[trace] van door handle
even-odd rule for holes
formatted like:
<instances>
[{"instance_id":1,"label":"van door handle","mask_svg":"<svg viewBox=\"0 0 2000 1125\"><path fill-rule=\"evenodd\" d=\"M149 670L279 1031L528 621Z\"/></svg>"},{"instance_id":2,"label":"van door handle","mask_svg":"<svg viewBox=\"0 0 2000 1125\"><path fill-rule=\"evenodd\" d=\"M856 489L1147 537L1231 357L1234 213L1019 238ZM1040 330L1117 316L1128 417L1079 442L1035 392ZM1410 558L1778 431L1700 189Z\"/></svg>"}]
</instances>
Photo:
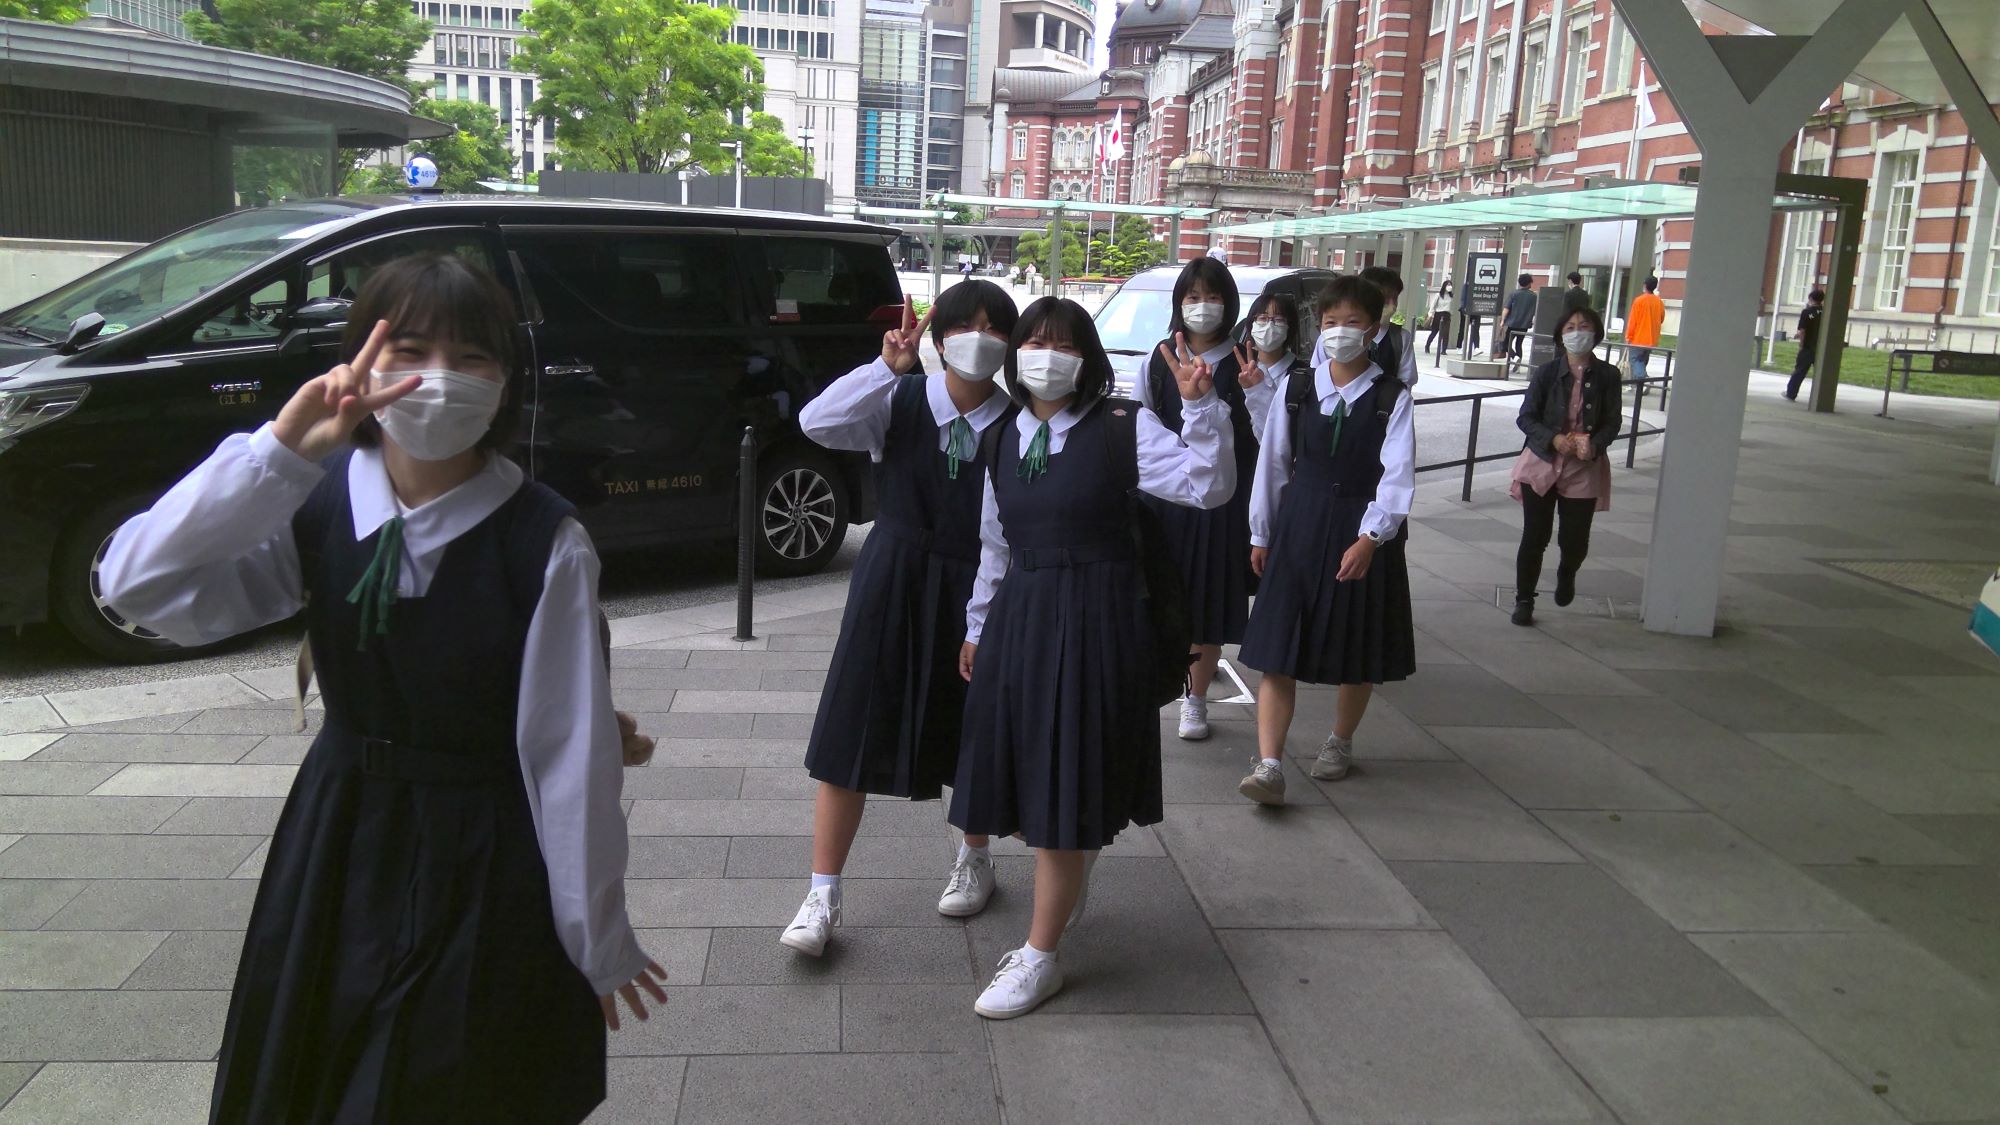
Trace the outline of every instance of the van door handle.
<instances>
[{"instance_id":1,"label":"van door handle","mask_svg":"<svg viewBox=\"0 0 2000 1125\"><path fill-rule=\"evenodd\" d=\"M594 365L548 365L543 368L544 375L551 377L570 377L590 375L596 374Z\"/></svg>"}]
</instances>

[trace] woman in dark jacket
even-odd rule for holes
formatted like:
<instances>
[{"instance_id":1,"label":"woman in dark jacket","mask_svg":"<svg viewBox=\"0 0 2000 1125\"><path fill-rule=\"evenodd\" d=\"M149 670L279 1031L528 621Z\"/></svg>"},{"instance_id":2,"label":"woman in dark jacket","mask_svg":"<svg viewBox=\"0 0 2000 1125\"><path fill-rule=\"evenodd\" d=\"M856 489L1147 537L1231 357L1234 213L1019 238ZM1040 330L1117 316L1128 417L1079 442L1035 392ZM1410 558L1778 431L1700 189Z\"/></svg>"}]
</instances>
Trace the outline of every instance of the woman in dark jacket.
<instances>
[{"instance_id":1,"label":"woman in dark jacket","mask_svg":"<svg viewBox=\"0 0 2000 1125\"><path fill-rule=\"evenodd\" d=\"M1512 495L1523 504L1524 531L1517 557L1517 595L1512 620L1516 625L1532 626L1534 602L1545 551L1560 516L1559 563L1554 601L1564 607L1573 601L1575 577L1587 553L1590 527L1595 512L1609 508L1610 480L1608 449L1620 431L1622 374L1617 367L1593 354L1605 333L1598 312L1586 306L1567 313L1552 335L1560 355L1535 371L1517 420L1527 439L1512 472Z\"/></svg>"}]
</instances>

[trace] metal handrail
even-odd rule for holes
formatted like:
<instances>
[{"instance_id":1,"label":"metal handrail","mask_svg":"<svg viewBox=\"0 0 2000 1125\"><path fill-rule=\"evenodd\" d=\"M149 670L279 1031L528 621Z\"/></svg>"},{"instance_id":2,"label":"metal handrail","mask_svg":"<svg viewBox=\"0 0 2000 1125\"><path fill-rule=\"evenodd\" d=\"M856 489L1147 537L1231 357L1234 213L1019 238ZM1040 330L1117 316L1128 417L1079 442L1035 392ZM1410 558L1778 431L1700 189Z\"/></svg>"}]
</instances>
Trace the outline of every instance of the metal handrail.
<instances>
[{"instance_id":1,"label":"metal handrail","mask_svg":"<svg viewBox=\"0 0 2000 1125\"><path fill-rule=\"evenodd\" d=\"M1517 458L1520 451L1482 455L1477 452L1484 401L1505 397L1525 397L1529 387L1510 388L1414 399L1414 407L1465 402L1472 402L1472 417L1469 431L1466 457L1417 466L1415 472L1420 473L1463 467L1461 501L1470 502L1476 466L1480 464ZM1630 422L1614 440L1624 439L1627 443L1625 464L1628 469L1635 466L1637 439L1664 434L1664 426L1648 426L1643 423L1642 410L1647 385L1660 384L1661 408L1665 410L1667 387L1673 376L1665 374L1641 379L1626 377L1621 386L1635 389Z\"/></svg>"}]
</instances>

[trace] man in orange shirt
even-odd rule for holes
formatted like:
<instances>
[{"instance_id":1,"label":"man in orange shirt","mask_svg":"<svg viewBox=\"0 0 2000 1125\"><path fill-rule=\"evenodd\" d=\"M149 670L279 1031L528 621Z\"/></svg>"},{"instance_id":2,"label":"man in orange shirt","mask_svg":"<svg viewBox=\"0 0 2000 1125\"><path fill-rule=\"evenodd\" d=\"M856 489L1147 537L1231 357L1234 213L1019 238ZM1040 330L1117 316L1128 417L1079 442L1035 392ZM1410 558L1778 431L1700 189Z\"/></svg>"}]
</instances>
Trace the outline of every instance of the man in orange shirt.
<instances>
[{"instance_id":1,"label":"man in orange shirt","mask_svg":"<svg viewBox=\"0 0 2000 1125\"><path fill-rule=\"evenodd\" d=\"M1652 348L1658 346L1660 330L1664 319L1664 303L1657 295L1658 279L1649 275L1645 280L1645 292L1635 298L1627 318L1626 329L1627 351L1634 379L1646 379L1646 367Z\"/></svg>"}]
</instances>

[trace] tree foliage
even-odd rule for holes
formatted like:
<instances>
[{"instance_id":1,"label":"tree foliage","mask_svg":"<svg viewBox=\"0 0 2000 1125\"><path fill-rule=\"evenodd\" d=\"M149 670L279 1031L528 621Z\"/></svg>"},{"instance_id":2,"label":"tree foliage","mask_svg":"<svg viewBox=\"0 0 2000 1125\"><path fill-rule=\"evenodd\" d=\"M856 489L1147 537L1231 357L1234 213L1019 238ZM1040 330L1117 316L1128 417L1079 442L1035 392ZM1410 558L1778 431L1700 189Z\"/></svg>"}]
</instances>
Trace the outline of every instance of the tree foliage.
<instances>
[{"instance_id":1,"label":"tree foliage","mask_svg":"<svg viewBox=\"0 0 2000 1125\"><path fill-rule=\"evenodd\" d=\"M1159 264L1165 257L1165 245L1156 239L1150 222L1142 216L1129 215L1118 218L1108 241L1101 237L1096 242L1093 259L1102 263L1102 271L1108 275L1127 277Z\"/></svg>"},{"instance_id":2,"label":"tree foliage","mask_svg":"<svg viewBox=\"0 0 2000 1125\"><path fill-rule=\"evenodd\" d=\"M1082 222L1071 220L1051 220L1044 231L1032 232L1022 236L1017 244L1017 264L1034 263L1042 276L1048 278L1081 276L1085 265L1085 228ZM1053 268L1050 255L1050 241L1059 223L1061 227L1061 269Z\"/></svg>"},{"instance_id":3,"label":"tree foliage","mask_svg":"<svg viewBox=\"0 0 2000 1125\"><path fill-rule=\"evenodd\" d=\"M0 0L0 18L25 19L67 24L82 18L88 11L84 3L67 0Z\"/></svg>"},{"instance_id":4,"label":"tree foliage","mask_svg":"<svg viewBox=\"0 0 2000 1125\"><path fill-rule=\"evenodd\" d=\"M409 4L398 0L213 0L214 18L202 11L189 12L183 20L191 35L201 43L329 67L395 84L417 94L420 87L408 78L409 63L430 37L431 25L413 13Z\"/></svg>"},{"instance_id":5,"label":"tree foliage","mask_svg":"<svg viewBox=\"0 0 2000 1125\"><path fill-rule=\"evenodd\" d=\"M521 41L512 66L538 76L537 97L528 110L533 117L553 119L566 168L669 174L691 167L733 166L733 156L721 144L736 137L733 109L758 103L763 70L751 48L727 41L735 9L679 0L536 0L523 21L532 35Z\"/></svg>"},{"instance_id":6,"label":"tree foliage","mask_svg":"<svg viewBox=\"0 0 2000 1125\"><path fill-rule=\"evenodd\" d=\"M745 175L750 176L773 177L803 177L812 175L812 164L806 153L789 139L783 120L772 114L757 112L752 114L747 128L733 129L725 140L733 140L740 136L744 141ZM710 174L729 175L734 173L734 153L725 149L720 163L706 166Z\"/></svg>"},{"instance_id":7,"label":"tree foliage","mask_svg":"<svg viewBox=\"0 0 2000 1125\"><path fill-rule=\"evenodd\" d=\"M439 170L438 189L450 193L478 193L479 181L509 179L518 163L494 108L477 102L423 99L416 104L413 113L449 124L457 130L453 135L421 143L422 151L435 162ZM394 194L406 190L402 167L382 162L349 181L350 193Z\"/></svg>"}]
</instances>

